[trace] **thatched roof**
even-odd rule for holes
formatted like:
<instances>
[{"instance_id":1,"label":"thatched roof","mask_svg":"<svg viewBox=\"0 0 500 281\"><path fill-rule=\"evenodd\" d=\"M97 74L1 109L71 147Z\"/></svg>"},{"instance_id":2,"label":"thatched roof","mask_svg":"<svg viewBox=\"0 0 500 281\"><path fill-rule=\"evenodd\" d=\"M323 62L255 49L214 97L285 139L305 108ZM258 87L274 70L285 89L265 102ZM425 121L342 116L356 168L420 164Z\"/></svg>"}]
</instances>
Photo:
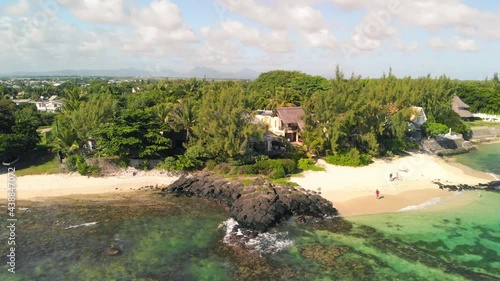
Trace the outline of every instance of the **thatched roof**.
<instances>
[{"instance_id":1,"label":"thatched roof","mask_svg":"<svg viewBox=\"0 0 500 281\"><path fill-rule=\"evenodd\" d=\"M469 118L473 117L472 113L469 111L470 107L470 106L463 102L459 97L455 95L452 100L452 109L462 118Z\"/></svg>"},{"instance_id":2,"label":"thatched roof","mask_svg":"<svg viewBox=\"0 0 500 281\"><path fill-rule=\"evenodd\" d=\"M297 124L301 130L305 127L305 123L302 119L304 115L304 110L300 107L285 107L283 108L277 108L276 111L279 118L281 119L283 123L288 124Z\"/></svg>"}]
</instances>

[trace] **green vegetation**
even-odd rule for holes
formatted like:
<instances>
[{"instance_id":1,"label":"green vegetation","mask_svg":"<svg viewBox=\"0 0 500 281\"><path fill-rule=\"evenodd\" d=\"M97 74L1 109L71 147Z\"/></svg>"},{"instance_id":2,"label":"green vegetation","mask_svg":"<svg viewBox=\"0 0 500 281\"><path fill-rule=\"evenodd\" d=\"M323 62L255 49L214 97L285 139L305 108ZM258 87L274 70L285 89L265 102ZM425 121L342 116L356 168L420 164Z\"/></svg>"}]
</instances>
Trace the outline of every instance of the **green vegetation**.
<instances>
[{"instance_id":1,"label":"green vegetation","mask_svg":"<svg viewBox=\"0 0 500 281\"><path fill-rule=\"evenodd\" d=\"M97 168L85 167L88 159L98 157L118 157L125 166L130 159L161 160L160 169L176 171L195 170L204 168L234 175L264 175L270 178L281 178L296 171L298 163L300 170L322 170L305 158L309 156L325 157L329 163L356 166L369 164L373 157L388 156L418 146L410 140L408 122L414 112L413 106L423 107L429 120L424 132L430 135L445 133L445 127L467 138L471 136L470 124L463 121L449 106L455 92L476 111L498 114L499 81L497 75L491 80L476 82L453 81L447 77L396 78L391 72L376 80L352 75L348 78L338 67L333 80L294 71L279 70L263 73L255 81L211 81L194 79L182 80L140 80L111 84L99 79L88 81L89 86L80 86L81 82L72 80L58 87L25 88L25 99L57 94L64 100L64 106L60 114L38 113L32 104L17 106L8 99L0 100L0 159L10 159L31 152L40 140L36 128L52 125L51 133L42 133L41 143L52 147L67 163L70 170L76 169L85 174L97 174ZM284 141L285 152L278 157L290 159L270 160L264 152L256 150L267 130L266 126L254 123L254 112L258 109L270 110L285 106L303 106L305 127L300 133L304 147L297 149ZM1 98L12 97L13 92L4 87Z\"/></svg>"},{"instance_id":2,"label":"green vegetation","mask_svg":"<svg viewBox=\"0 0 500 281\"><path fill-rule=\"evenodd\" d=\"M344 166L350 166L354 167L365 166L371 163L372 163L372 159L370 155L366 154L362 154L355 148L353 148L349 153L343 154L332 155L328 156L325 158L327 163L335 165Z\"/></svg>"},{"instance_id":3,"label":"green vegetation","mask_svg":"<svg viewBox=\"0 0 500 281\"><path fill-rule=\"evenodd\" d=\"M23 155L20 159L15 165L16 169L16 176L32 175L49 174L54 174L59 173L63 170L59 166L59 162L58 158L55 153L47 151L50 150L45 146L38 146L36 150L34 150L28 154Z\"/></svg>"},{"instance_id":4,"label":"green vegetation","mask_svg":"<svg viewBox=\"0 0 500 281\"><path fill-rule=\"evenodd\" d=\"M40 118L33 106L16 106L11 100L0 100L0 162L6 161L9 162L14 160L18 157L23 155L28 152L33 151L36 147L40 139L40 138L36 130L41 123Z\"/></svg>"},{"instance_id":5,"label":"green vegetation","mask_svg":"<svg viewBox=\"0 0 500 281\"><path fill-rule=\"evenodd\" d=\"M472 127L487 127L500 128L500 123L496 122L489 122L481 120L474 120L467 123Z\"/></svg>"},{"instance_id":6,"label":"green vegetation","mask_svg":"<svg viewBox=\"0 0 500 281\"><path fill-rule=\"evenodd\" d=\"M491 80L481 81L465 81L457 82L455 91L460 98L471 107L471 111L477 113L496 114L500 114L500 80L498 74L496 72Z\"/></svg>"},{"instance_id":7,"label":"green vegetation","mask_svg":"<svg viewBox=\"0 0 500 281\"><path fill-rule=\"evenodd\" d=\"M290 178L281 178L279 179L275 179L271 181L272 184L284 186L298 187L300 185L294 182L289 182Z\"/></svg>"},{"instance_id":8,"label":"green vegetation","mask_svg":"<svg viewBox=\"0 0 500 281\"><path fill-rule=\"evenodd\" d=\"M72 172L77 171L81 175L94 176L99 176L100 172L100 167L95 164L91 164L89 165L83 156L79 155L70 155L66 160L66 168L67 170Z\"/></svg>"},{"instance_id":9,"label":"green vegetation","mask_svg":"<svg viewBox=\"0 0 500 281\"><path fill-rule=\"evenodd\" d=\"M426 134L430 136L434 136L448 133L449 128L445 125L440 123L429 122L425 124L424 125L424 129Z\"/></svg>"},{"instance_id":10,"label":"green vegetation","mask_svg":"<svg viewBox=\"0 0 500 281\"><path fill-rule=\"evenodd\" d=\"M243 165L239 166L227 164L221 164L214 168L214 171L224 176L248 176L252 177L257 175L269 177L267 178L272 179L277 179L284 178L289 175L297 172L297 166L294 160L288 159L269 159L265 160L259 161L254 164Z\"/></svg>"},{"instance_id":11,"label":"green vegetation","mask_svg":"<svg viewBox=\"0 0 500 281\"><path fill-rule=\"evenodd\" d=\"M298 169L302 170L303 171L325 171L325 168L317 166L315 164L314 160L307 158L303 158L298 160Z\"/></svg>"},{"instance_id":12,"label":"green vegetation","mask_svg":"<svg viewBox=\"0 0 500 281\"><path fill-rule=\"evenodd\" d=\"M192 158L186 155L180 155L176 157L174 157L170 156L164 159L160 164L156 166L156 169L162 170L173 171L183 171L192 170L198 168L200 168L202 163L198 160L194 158Z\"/></svg>"}]
</instances>

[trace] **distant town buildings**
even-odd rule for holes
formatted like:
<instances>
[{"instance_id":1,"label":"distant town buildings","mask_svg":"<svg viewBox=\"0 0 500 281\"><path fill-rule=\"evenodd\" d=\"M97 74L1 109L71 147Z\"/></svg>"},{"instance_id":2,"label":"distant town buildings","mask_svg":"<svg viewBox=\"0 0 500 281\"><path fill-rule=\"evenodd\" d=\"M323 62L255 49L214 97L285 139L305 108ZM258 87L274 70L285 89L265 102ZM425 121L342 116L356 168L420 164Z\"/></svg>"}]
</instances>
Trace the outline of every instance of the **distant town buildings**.
<instances>
[{"instance_id":1,"label":"distant town buildings","mask_svg":"<svg viewBox=\"0 0 500 281\"><path fill-rule=\"evenodd\" d=\"M42 96L40 100L34 101L30 99L13 99L12 101L18 105L24 103L32 103L36 105L37 111L42 112L50 112L55 113L60 111L63 105L63 102L56 96L54 95L49 98L48 99Z\"/></svg>"}]
</instances>

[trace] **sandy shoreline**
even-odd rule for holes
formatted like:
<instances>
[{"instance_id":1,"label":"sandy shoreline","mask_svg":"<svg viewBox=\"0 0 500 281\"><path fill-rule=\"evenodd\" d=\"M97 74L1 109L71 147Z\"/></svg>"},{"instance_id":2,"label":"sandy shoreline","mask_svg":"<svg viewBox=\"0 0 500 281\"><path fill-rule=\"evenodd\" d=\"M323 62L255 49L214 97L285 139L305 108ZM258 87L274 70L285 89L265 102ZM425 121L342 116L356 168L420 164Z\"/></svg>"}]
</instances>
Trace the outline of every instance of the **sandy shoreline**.
<instances>
[{"instance_id":1,"label":"sandy shoreline","mask_svg":"<svg viewBox=\"0 0 500 281\"><path fill-rule=\"evenodd\" d=\"M452 200L460 200L460 197L451 197L454 193L438 189L437 185L432 182L437 181L448 184L476 184L496 180L493 176L470 168L454 162L433 156L419 153L389 161L377 159L369 166L356 168L350 167L343 167L330 165L321 160L317 162L327 170L323 172L306 172L300 177L293 177L292 181L297 183L304 188L316 191L321 187L321 195L332 202L334 206L338 209L343 217L390 212L396 212L406 207L424 204L436 198L452 198ZM384 198L377 200L374 192L378 189ZM400 178L391 181L390 174Z\"/></svg>"},{"instance_id":2,"label":"sandy shoreline","mask_svg":"<svg viewBox=\"0 0 500 281\"><path fill-rule=\"evenodd\" d=\"M98 178L88 177L75 174L36 175L18 177L15 182L18 200L29 200L50 197L64 196L80 194L105 194L130 192L147 185L168 185L174 181L179 177L152 171L154 172L139 172L135 175L126 172L113 176ZM6 186L8 179L7 173L0 175L0 182L5 183L0 186L0 199L7 199L7 193Z\"/></svg>"},{"instance_id":3,"label":"sandy shoreline","mask_svg":"<svg viewBox=\"0 0 500 281\"><path fill-rule=\"evenodd\" d=\"M321 187L321 195L332 202L344 217L352 216L381 213L398 211L409 206L416 206L437 198L451 198L454 192L442 191L431 181L438 181L449 184L476 184L493 180L493 176L448 160L424 154L413 154L406 157L402 157L391 161L378 159L370 166L355 168L329 165L321 159L318 164L325 167L326 171L322 172L306 172L290 179L304 188L316 191ZM16 178L17 200L39 200L49 197L76 195L124 193L134 191L143 186L152 185L168 185L179 177L163 173L152 171L150 172L139 172L135 174L123 172L114 176L99 178L91 178L73 174L40 175L24 176ZM0 185L0 199L7 199L7 174L0 174L0 181L6 184ZM375 196L376 188L380 191L382 198L377 200ZM391 181L389 175L391 174L400 178Z\"/></svg>"}]
</instances>

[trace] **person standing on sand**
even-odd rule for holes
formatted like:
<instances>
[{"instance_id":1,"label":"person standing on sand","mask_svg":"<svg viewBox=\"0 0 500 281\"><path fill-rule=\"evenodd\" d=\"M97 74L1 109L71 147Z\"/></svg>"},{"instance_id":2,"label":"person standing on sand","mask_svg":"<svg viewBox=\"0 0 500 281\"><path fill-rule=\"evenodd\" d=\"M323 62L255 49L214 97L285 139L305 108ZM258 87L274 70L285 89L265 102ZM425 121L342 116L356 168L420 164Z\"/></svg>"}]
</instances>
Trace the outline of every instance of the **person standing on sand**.
<instances>
[{"instance_id":1,"label":"person standing on sand","mask_svg":"<svg viewBox=\"0 0 500 281\"><path fill-rule=\"evenodd\" d=\"M380 192L377 188L376 191L376 199L379 199Z\"/></svg>"}]
</instances>

